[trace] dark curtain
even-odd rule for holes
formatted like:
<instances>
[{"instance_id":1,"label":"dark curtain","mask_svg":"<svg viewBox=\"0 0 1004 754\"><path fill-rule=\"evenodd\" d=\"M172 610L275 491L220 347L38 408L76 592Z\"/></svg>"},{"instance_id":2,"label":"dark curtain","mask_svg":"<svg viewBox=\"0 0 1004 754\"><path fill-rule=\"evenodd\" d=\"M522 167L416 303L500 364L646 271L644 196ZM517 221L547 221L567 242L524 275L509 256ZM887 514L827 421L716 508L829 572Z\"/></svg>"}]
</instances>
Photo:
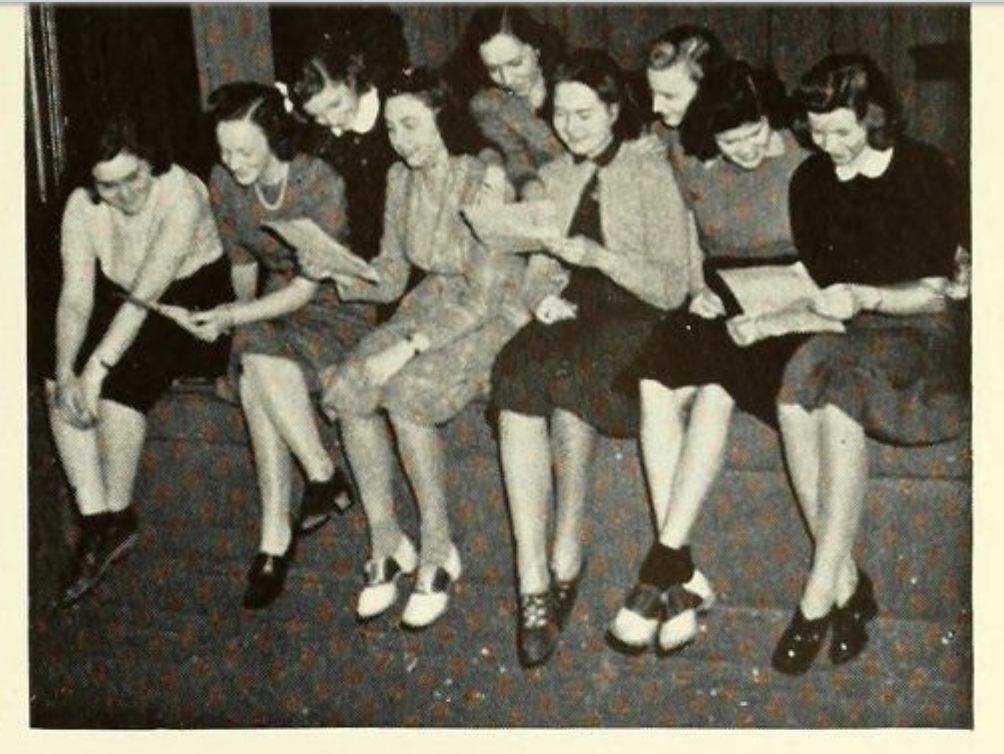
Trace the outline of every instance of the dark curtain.
<instances>
[{"instance_id":1,"label":"dark curtain","mask_svg":"<svg viewBox=\"0 0 1004 754\"><path fill-rule=\"evenodd\" d=\"M404 68L409 64L409 52L402 18L387 5L272 5L269 13L272 36L276 80L288 82L296 77L302 55L323 39L337 44L339 40L351 37L361 45L369 60L378 61L388 70Z\"/></svg>"},{"instance_id":2,"label":"dark curtain","mask_svg":"<svg viewBox=\"0 0 1004 754\"><path fill-rule=\"evenodd\" d=\"M191 14L188 6L104 5L99 7L57 6L56 21L67 123L67 139L72 145L74 125L102 115L110 105L125 102L141 108L162 123L178 162L204 173L208 166L205 135L202 121Z\"/></svg>"}]
</instances>

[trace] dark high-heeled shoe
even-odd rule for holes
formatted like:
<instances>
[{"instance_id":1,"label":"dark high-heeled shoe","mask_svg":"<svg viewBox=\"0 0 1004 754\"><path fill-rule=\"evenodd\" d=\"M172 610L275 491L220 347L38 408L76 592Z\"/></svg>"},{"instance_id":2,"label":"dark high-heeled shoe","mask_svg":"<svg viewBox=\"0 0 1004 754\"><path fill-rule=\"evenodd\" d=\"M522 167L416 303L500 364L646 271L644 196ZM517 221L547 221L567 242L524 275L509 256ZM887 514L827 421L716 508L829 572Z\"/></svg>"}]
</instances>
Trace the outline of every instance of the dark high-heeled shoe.
<instances>
[{"instance_id":1,"label":"dark high-heeled shoe","mask_svg":"<svg viewBox=\"0 0 1004 754\"><path fill-rule=\"evenodd\" d=\"M556 648L560 631L555 618L552 592L548 591L543 593L519 595L519 621L517 633L517 645L519 660L522 666L530 668L542 665L547 661Z\"/></svg>"},{"instance_id":2,"label":"dark high-heeled shoe","mask_svg":"<svg viewBox=\"0 0 1004 754\"><path fill-rule=\"evenodd\" d=\"M331 479L323 482L308 481L304 487L296 529L297 535L304 536L317 531L327 523L335 512L344 513L353 503L351 482L341 469L336 469Z\"/></svg>"},{"instance_id":3,"label":"dark high-heeled shoe","mask_svg":"<svg viewBox=\"0 0 1004 754\"><path fill-rule=\"evenodd\" d=\"M579 592L580 584L586 570L586 565L584 560L577 575L571 579L565 580L558 579L554 573L551 574L553 600L555 620L560 632L566 626L575 604Z\"/></svg>"},{"instance_id":4,"label":"dark high-heeled shoe","mask_svg":"<svg viewBox=\"0 0 1004 754\"><path fill-rule=\"evenodd\" d=\"M296 540L294 536L283 556L279 556L261 552L256 555L249 570L247 578L248 585L243 598L243 606L247 609L260 609L271 605L282 592L287 574L294 555Z\"/></svg>"},{"instance_id":5,"label":"dark high-heeled shoe","mask_svg":"<svg viewBox=\"0 0 1004 754\"><path fill-rule=\"evenodd\" d=\"M820 651L833 616L833 610L819 618L810 620L804 616L799 606L792 619L779 640L772 657L772 665L778 671L787 675L802 675L809 669Z\"/></svg>"},{"instance_id":6,"label":"dark high-heeled shoe","mask_svg":"<svg viewBox=\"0 0 1004 754\"><path fill-rule=\"evenodd\" d=\"M837 605L833 611L832 639L829 648L829 655L833 665L841 665L857 657L863 650L868 642L867 623L878 614L878 606L874 596L873 583L866 573L858 568L858 581L854 592L845 605Z\"/></svg>"}]
</instances>

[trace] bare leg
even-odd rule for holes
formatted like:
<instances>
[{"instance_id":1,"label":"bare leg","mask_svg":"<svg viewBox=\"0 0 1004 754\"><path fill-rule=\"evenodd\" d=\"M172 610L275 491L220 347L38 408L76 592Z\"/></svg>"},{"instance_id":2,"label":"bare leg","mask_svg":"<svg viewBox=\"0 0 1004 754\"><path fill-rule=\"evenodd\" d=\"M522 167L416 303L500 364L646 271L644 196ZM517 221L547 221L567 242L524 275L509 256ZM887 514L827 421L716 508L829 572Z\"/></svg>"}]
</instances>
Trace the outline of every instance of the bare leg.
<instances>
[{"instance_id":1,"label":"bare leg","mask_svg":"<svg viewBox=\"0 0 1004 754\"><path fill-rule=\"evenodd\" d=\"M274 555L283 555L287 550L292 536L289 517L291 477L291 460L289 451L272 422L261 395L262 387L252 372L245 371L241 379L240 396L250 435L257 470L262 509L261 551Z\"/></svg>"},{"instance_id":2,"label":"bare leg","mask_svg":"<svg viewBox=\"0 0 1004 754\"><path fill-rule=\"evenodd\" d=\"M314 408L310 400L309 391L301 369L296 363L284 358L254 354L249 354L243 357L242 363L245 373L254 378L258 386L260 403L285 444L302 465L309 479L313 481L327 481L334 472L334 464L324 446L316 424Z\"/></svg>"},{"instance_id":3,"label":"bare leg","mask_svg":"<svg viewBox=\"0 0 1004 754\"><path fill-rule=\"evenodd\" d=\"M391 416L391 421L394 426L404 467L416 496L421 522L420 559L423 566L443 565L446 561L452 544L452 539L446 501L444 449L442 440L436 427L418 425L398 417Z\"/></svg>"},{"instance_id":4,"label":"bare leg","mask_svg":"<svg viewBox=\"0 0 1004 754\"><path fill-rule=\"evenodd\" d=\"M140 412L110 400L101 400L99 404L100 419L97 433L106 491L106 507L111 513L124 510L132 503L132 496L146 433L146 419Z\"/></svg>"},{"instance_id":5,"label":"bare leg","mask_svg":"<svg viewBox=\"0 0 1004 754\"><path fill-rule=\"evenodd\" d=\"M837 587L841 572L851 555L863 509L868 476L868 463L864 429L860 425L836 406L827 406L821 409L821 456L819 533L811 570L801 602L803 614L810 619L826 613L838 598Z\"/></svg>"},{"instance_id":6,"label":"bare leg","mask_svg":"<svg viewBox=\"0 0 1004 754\"><path fill-rule=\"evenodd\" d=\"M656 380L642 380L640 384L640 450L657 532L661 531L665 523L671 499L673 484L681 453L684 431L683 406L693 398L693 389L671 390Z\"/></svg>"},{"instance_id":7,"label":"bare leg","mask_svg":"<svg viewBox=\"0 0 1004 754\"><path fill-rule=\"evenodd\" d=\"M364 417L346 416L340 420L344 447L368 521L371 543L371 556L378 560L392 555L400 544L403 534L395 514L392 475L393 453L385 421L382 416L373 415Z\"/></svg>"},{"instance_id":8,"label":"bare leg","mask_svg":"<svg viewBox=\"0 0 1004 754\"><path fill-rule=\"evenodd\" d=\"M95 428L84 430L75 427L61 417L59 413L50 408L49 418L57 453L64 469L73 492L75 501L82 515L89 516L108 512L104 480L103 478L97 432ZM47 392L52 393L55 388L50 382L47 386Z\"/></svg>"},{"instance_id":9,"label":"bare leg","mask_svg":"<svg viewBox=\"0 0 1004 754\"><path fill-rule=\"evenodd\" d=\"M547 423L544 418L524 415L509 411L502 411L499 420L501 461L514 533L520 594L537 594L546 591L550 582L547 565L547 526L550 502L551 474L551 452Z\"/></svg>"},{"instance_id":10,"label":"bare leg","mask_svg":"<svg viewBox=\"0 0 1004 754\"><path fill-rule=\"evenodd\" d=\"M590 479L589 472L597 435L595 429L572 413L558 409L552 416L552 437L556 483L557 510L553 559L555 576L560 580L570 580L579 574L582 561L584 517Z\"/></svg>"},{"instance_id":11,"label":"bare leg","mask_svg":"<svg viewBox=\"0 0 1004 754\"><path fill-rule=\"evenodd\" d=\"M692 529L704 502L717 479L723 465L730 418L734 402L724 389L716 385L701 387L696 396L683 442L683 448L673 481L671 500L660 535L660 542L670 548L678 549L689 543Z\"/></svg>"},{"instance_id":12,"label":"bare leg","mask_svg":"<svg viewBox=\"0 0 1004 754\"><path fill-rule=\"evenodd\" d=\"M781 404L778 408L778 416L784 454L791 481L814 544L818 546L820 535L820 485L821 439L823 424L821 411L810 412L797 404ZM852 552L848 551L846 562L841 566L837 586L837 600L843 605L856 588L857 571Z\"/></svg>"}]
</instances>

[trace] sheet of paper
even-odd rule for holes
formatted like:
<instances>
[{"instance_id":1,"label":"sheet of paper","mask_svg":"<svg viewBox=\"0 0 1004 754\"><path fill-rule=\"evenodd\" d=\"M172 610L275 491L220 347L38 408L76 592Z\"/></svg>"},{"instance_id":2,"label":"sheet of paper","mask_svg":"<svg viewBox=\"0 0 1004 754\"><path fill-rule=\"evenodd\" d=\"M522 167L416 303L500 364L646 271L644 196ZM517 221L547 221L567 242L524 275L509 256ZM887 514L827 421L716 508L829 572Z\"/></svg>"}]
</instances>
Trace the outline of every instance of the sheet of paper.
<instances>
[{"instance_id":1,"label":"sheet of paper","mask_svg":"<svg viewBox=\"0 0 1004 754\"><path fill-rule=\"evenodd\" d=\"M554 203L543 200L500 205L476 205L463 208L462 214L479 240L492 250L513 253L526 253L540 251L545 241L561 238L563 234L558 225Z\"/></svg>"},{"instance_id":2,"label":"sheet of paper","mask_svg":"<svg viewBox=\"0 0 1004 754\"><path fill-rule=\"evenodd\" d=\"M754 316L786 308L796 302L813 299L821 291L800 261L791 264L781 265L763 265L722 269L717 270L718 274L732 292L744 313Z\"/></svg>"},{"instance_id":3,"label":"sheet of paper","mask_svg":"<svg viewBox=\"0 0 1004 754\"><path fill-rule=\"evenodd\" d=\"M334 274L351 276L372 282L379 282L379 277L374 269L363 259L353 254L350 250L330 236L312 220L308 218L299 218L292 220L274 220L262 224L263 227L271 230L297 251L302 251L324 259Z\"/></svg>"}]
</instances>

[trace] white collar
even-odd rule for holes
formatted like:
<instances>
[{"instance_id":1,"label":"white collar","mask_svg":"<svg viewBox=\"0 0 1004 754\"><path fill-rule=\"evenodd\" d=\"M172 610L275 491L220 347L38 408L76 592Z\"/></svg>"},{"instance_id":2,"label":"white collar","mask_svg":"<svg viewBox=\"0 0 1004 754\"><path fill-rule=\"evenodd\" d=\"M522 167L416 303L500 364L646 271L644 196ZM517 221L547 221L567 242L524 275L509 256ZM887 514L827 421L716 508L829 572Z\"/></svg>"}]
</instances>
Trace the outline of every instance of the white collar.
<instances>
[{"instance_id":1,"label":"white collar","mask_svg":"<svg viewBox=\"0 0 1004 754\"><path fill-rule=\"evenodd\" d=\"M860 155L850 163L846 165L835 166L835 172L839 181L848 182L860 174L872 179L877 178L884 174L890 164L893 154L893 148L878 151L867 145Z\"/></svg>"},{"instance_id":2,"label":"white collar","mask_svg":"<svg viewBox=\"0 0 1004 754\"><path fill-rule=\"evenodd\" d=\"M361 134L369 133L374 127L380 115L380 99L377 89L373 87L359 97L355 119L349 129L331 129L336 136L342 136L346 130Z\"/></svg>"}]
</instances>

